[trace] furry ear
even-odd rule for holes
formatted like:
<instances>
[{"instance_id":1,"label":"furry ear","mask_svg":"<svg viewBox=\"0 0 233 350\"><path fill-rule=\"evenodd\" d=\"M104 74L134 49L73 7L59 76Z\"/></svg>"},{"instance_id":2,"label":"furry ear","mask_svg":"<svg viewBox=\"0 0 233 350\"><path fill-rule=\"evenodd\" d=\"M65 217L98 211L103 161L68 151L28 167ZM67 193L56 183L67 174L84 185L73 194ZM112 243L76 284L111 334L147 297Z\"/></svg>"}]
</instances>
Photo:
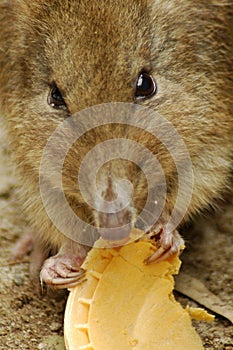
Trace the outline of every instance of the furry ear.
<instances>
[{"instance_id":1,"label":"furry ear","mask_svg":"<svg viewBox=\"0 0 233 350\"><path fill-rule=\"evenodd\" d=\"M44 1L32 0L34 1L26 0L6 0L2 2L4 3L0 3L0 8L4 7L3 12L7 13L6 12L8 11L13 13L18 19L20 21L24 24L24 21L28 22L33 21L34 18L38 18L40 13L41 8L44 5L48 6L48 4Z\"/></svg>"}]
</instances>

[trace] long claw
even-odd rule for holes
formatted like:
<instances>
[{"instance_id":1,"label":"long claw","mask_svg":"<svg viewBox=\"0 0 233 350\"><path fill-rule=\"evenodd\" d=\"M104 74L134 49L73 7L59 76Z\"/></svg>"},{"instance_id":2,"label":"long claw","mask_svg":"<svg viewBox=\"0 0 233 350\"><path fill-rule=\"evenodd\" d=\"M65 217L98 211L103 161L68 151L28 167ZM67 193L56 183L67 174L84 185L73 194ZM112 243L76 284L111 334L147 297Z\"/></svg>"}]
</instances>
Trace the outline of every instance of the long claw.
<instances>
[{"instance_id":1,"label":"long claw","mask_svg":"<svg viewBox=\"0 0 233 350\"><path fill-rule=\"evenodd\" d=\"M49 285L55 289L61 289L70 288L84 282L85 278L85 274L86 274L85 270L82 269L80 272L72 272L65 277L64 278L60 277L54 278L49 281L49 283L47 282L48 286Z\"/></svg>"},{"instance_id":2,"label":"long claw","mask_svg":"<svg viewBox=\"0 0 233 350\"><path fill-rule=\"evenodd\" d=\"M75 272L69 272L71 273L67 274L67 278L76 278L80 276L82 277L85 273L85 270L83 269L79 269L79 271Z\"/></svg>"},{"instance_id":3,"label":"long claw","mask_svg":"<svg viewBox=\"0 0 233 350\"><path fill-rule=\"evenodd\" d=\"M147 264L153 263L157 263L161 261L164 261L177 254L179 256L183 249L183 245L181 245L178 249L174 250L173 249L165 250L161 247L153 254L146 259L145 259L144 263Z\"/></svg>"},{"instance_id":4,"label":"long claw","mask_svg":"<svg viewBox=\"0 0 233 350\"><path fill-rule=\"evenodd\" d=\"M146 264L155 263L166 260L175 255L181 253L184 247L184 242L182 238L176 230L172 232L166 232L165 229L160 229L159 236L160 234L159 246L156 252L147 258L144 262ZM156 232L156 236L158 235Z\"/></svg>"},{"instance_id":5,"label":"long claw","mask_svg":"<svg viewBox=\"0 0 233 350\"><path fill-rule=\"evenodd\" d=\"M157 251L146 259L144 261L145 264L148 264L158 262L164 260L164 258L166 250L163 249L165 248L159 247Z\"/></svg>"},{"instance_id":6,"label":"long claw","mask_svg":"<svg viewBox=\"0 0 233 350\"><path fill-rule=\"evenodd\" d=\"M51 280L51 284L54 285L60 285L65 283L69 285L69 283L74 283L72 282L78 281L85 276L85 272L80 272L82 273L77 273L76 276L63 278L61 277L55 278Z\"/></svg>"},{"instance_id":7,"label":"long claw","mask_svg":"<svg viewBox=\"0 0 233 350\"><path fill-rule=\"evenodd\" d=\"M53 286L53 289L57 290L64 289L69 289L75 287L80 284L81 284L87 280L84 278L79 280L78 280L72 283L70 282L71 283L67 284L66 283L61 285Z\"/></svg>"}]
</instances>

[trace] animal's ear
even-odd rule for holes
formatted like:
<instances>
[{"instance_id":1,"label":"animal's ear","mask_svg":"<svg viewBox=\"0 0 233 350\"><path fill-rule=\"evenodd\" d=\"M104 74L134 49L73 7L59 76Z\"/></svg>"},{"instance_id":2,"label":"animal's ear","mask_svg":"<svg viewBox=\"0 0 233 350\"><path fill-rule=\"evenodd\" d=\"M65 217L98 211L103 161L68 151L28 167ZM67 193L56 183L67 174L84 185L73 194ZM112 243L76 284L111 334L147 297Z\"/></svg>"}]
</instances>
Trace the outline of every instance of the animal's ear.
<instances>
[{"instance_id":1,"label":"animal's ear","mask_svg":"<svg viewBox=\"0 0 233 350\"><path fill-rule=\"evenodd\" d=\"M7 13L7 12L11 12L11 10L15 5L16 1L12 0L3 0L5 1L0 1L0 11L1 17Z\"/></svg>"},{"instance_id":2,"label":"animal's ear","mask_svg":"<svg viewBox=\"0 0 233 350\"><path fill-rule=\"evenodd\" d=\"M30 1L26 0L4 0L3 2L3 6L5 6L5 11L8 7L9 12L17 13L17 15L23 14L26 15L30 12ZM32 3L36 3L38 1L31 1L31 5L32 7Z\"/></svg>"},{"instance_id":3,"label":"animal's ear","mask_svg":"<svg viewBox=\"0 0 233 350\"><path fill-rule=\"evenodd\" d=\"M4 1L0 1L0 7L1 15L6 15L13 12L17 9L21 7L23 7L27 5L27 3L30 3L26 0L2 0Z\"/></svg>"},{"instance_id":4,"label":"animal's ear","mask_svg":"<svg viewBox=\"0 0 233 350\"><path fill-rule=\"evenodd\" d=\"M8 16L8 15L16 13L18 17L21 14L23 14L27 16L31 11L32 8L36 9L43 1L33 0L34 1L26 0L2 0L4 1L0 1L0 18Z\"/></svg>"},{"instance_id":5,"label":"animal's ear","mask_svg":"<svg viewBox=\"0 0 233 350\"><path fill-rule=\"evenodd\" d=\"M0 1L0 37L1 49L2 49L3 46L3 50L1 50L0 51L4 51L5 52L4 48L6 44L7 38L8 37L7 32L9 31L9 27L11 26L13 15L14 10L13 10L16 4L14 0L3 0L5 1Z\"/></svg>"},{"instance_id":6,"label":"animal's ear","mask_svg":"<svg viewBox=\"0 0 233 350\"><path fill-rule=\"evenodd\" d=\"M0 24L1 30L2 32L4 28L5 29L10 26L10 23L12 23L12 20L14 16L14 13L18 11L19 4L21 6L24 1L20 2L19 0L2 0L4 1L0 1L0 18L1 22Z\"/></svg>"}]
</instances>

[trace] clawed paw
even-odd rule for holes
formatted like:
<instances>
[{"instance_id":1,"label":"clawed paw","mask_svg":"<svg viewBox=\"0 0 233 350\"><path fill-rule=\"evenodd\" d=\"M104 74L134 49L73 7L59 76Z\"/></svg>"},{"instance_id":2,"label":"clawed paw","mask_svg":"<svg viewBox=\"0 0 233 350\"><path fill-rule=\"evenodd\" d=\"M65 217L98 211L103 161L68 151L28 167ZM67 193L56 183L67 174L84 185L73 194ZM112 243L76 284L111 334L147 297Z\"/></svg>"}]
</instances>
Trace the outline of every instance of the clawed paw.
<instances>
[{"instance_id":1,"label":"clawed paw","mask_svg":"<svg viewBox=\"0 0 233 350\"><path fill-rule=\"evenodd\" d=\"M159 225L156 230L155 232L149 232L149 236L151 239L155 239L157 241L158 247L157 251L146 259L145 262L146 264L155 263L160 262L158 261L163 261L175 255L179 255L182 251L184 247L184 241L180 235L177 230L171 231L173 232L168 232L164 226L160 225Z\"/></svg>"},{"instance_id":2,"label":"clawed paw","mask_svg":"<svg viewBox=\"0 0 233 350\"><path fill-rule=\"evenodd\" d=\"M44 264L40 273L40 278L41 284L45 283L55 289L59 289L70 288L78 284L83 282L85 278L85 271L82 269L80 267L83 261L83 260L78 257L74 256L69 256L65 254L58 254L46 260Z\"/></svg>"}]
</instances>

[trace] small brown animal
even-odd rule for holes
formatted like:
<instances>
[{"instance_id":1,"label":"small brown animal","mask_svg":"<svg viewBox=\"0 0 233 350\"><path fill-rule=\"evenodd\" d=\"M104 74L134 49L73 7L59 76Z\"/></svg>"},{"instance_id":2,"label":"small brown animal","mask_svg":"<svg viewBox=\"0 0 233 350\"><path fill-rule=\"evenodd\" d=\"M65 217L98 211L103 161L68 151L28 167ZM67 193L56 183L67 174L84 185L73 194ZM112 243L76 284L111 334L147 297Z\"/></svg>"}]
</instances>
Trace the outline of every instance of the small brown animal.
<instances>
[{"instance_id":1,"label":"small brown animal","mask_svg":"<svg viewBox=\"0 0 233 350\"><path fill-rule=\"evenodd\" d=\"M0 93L2 113L21 180L22 196L28 218L35 232L36 260L35 270L41 270L41 278L47 283L58 288L70 285L80 277L80 265L85 257L88 248L63 234L54 224L47 214L41 199L39 182L40 164L47 141L55 130L70 116L88 107L105 103L122 102L149 107L163 116L172 124L181 136L190 154L194 178L192 198L183 222L218 199L230 185L230 176L232 164L233 98L233 5L232 1L200 0L156 0L81 1L69 0L10 0L0 2L0 65ZM165 173L167 188L167 197L160 221L166 222L175 204L178 188L176 165L165 146L147 131L133 126L113 124L95 127L76 141L67 153L62 172L63 187L66 198L72 209L81 219L96 226L105 236L108 229L129 225L125 231L117 230L120 238L125 238L145 204L149 192L145 175L138 165L126 159L114 159L104 163L97 175L97 185L107 206L117 196L116 185L118 180L127 179L132 183L134 191L129 205L121 210L121 199L117 208L118 214L106 213L101 205L98 210L92 208L81 195L77 179L77 172L84 157L93 147L110 139L125 138L141 144L156 156ZM182 240L176 231L168 232L164 229L160 233L161 257L178 252ZM45 185L61 194L56 178L52 172ZM66 225L66 216L58 201L53 203L53 209ZM57 146L58 156L67 145L61 141ZM158 186L161 180L155 169L151 168ZM56 168L56 158L50 161ZM75 228L81 238L84 233ZM161 200L155 196L154 201ZM123 193L124 201L127 196Z\"/></svg>"}]
</instances>

